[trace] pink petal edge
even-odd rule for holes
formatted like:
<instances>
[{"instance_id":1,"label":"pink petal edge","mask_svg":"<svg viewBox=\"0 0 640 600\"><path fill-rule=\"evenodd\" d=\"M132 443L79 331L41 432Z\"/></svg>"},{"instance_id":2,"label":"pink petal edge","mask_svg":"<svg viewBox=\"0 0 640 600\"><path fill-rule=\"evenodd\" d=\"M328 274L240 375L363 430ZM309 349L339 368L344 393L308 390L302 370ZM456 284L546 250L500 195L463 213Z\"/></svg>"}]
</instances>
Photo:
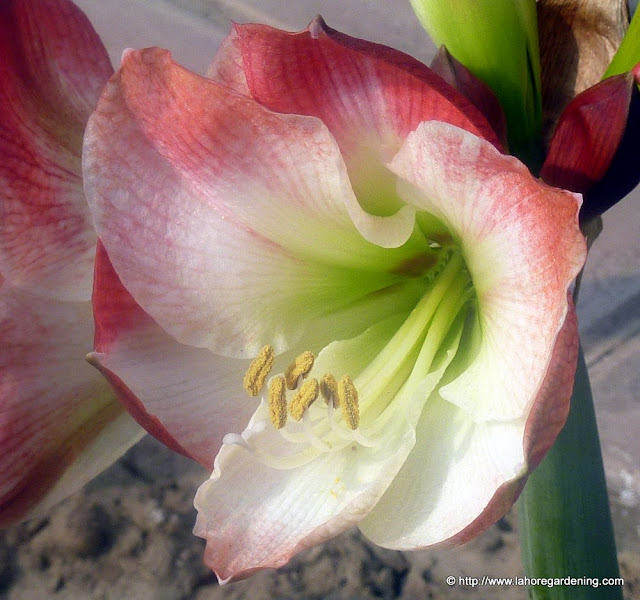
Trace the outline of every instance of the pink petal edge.
<instances>
[{"instance_id":1,"label":"pink petal edge","mask_svg":"<svg viewBox=\"0 0 640 600\"><path fill-rule=\"evenodd\" d=\"M254 410L253 404L242 387L242 379L249 361L227 359L215 356L207 350L182 345L165 332L137 304L121 283L111 264L103 246L99 242L96 263L96 273L93 299L96 328L95 351L90 354L90 361L107 378L123 404L140 425L171 449L192 458L209 470L213 468L214 458L222 444L222 438L226 433L243 429Z\"/></svg>"}]
</instances>

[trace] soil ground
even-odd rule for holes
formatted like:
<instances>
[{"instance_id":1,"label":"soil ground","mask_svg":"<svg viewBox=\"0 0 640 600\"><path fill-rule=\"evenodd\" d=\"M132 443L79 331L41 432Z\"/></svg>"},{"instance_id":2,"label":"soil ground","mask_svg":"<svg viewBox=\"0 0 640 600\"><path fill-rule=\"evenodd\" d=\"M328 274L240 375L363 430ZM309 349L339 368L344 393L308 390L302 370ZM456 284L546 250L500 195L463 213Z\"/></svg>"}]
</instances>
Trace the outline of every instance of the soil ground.
<instances>
[{"instance_id":1,"label":"soil ground","mask_svg":"<svg viewBox=\"0 0 640 600\"><path fill-rule=\"evenodd\" d=\"M47 516L17 526L0 534L0 600L372 600L376 599L429 600L526 600L526 588L514 586L474 586L471 578L492 577L515 577L522 574L515 510L471 543L455 549L411 552L397 552L378 548L353 530L294 558L287 567L258 574L245 581L219 586L214 575L202 564L204 542L191 534L195 516L192 501L195 490L208 473L186 459L174 454L148 436L112 467L77 494L55 507ZM614 504L614 515L619 537L621 571L625 581L625 600L640 598L640 545L638 541L637 516ZM449 576L455 577L455 585L446 584Z\"/></svg>"}]
</instances>

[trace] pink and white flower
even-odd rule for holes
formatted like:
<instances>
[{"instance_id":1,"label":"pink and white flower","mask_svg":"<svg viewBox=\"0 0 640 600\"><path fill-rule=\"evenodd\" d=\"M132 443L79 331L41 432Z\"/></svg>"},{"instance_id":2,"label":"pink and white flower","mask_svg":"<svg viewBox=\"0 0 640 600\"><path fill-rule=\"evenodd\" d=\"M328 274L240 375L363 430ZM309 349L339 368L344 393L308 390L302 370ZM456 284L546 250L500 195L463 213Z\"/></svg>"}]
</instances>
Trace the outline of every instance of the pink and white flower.
<instances>
[{"instance_id":1,"label":"pink and white flower","mask_svg":"<svg viewBox=\"0 0 640 600\"><path fill-rule=\"evenodd\" d=\"M223 581L286 563L293 554L356 525L375 543L404 550L468 540L497 519L513 504L527 476L553 442L566 417L577 355L576 317L567 290L584 262L585 244L577 223L580 196L539 183L518 160L500 153L496 135L478 110L425 66L397 51L340 34L316 20L304 32L289 34L259 25L236 26L217 56L206 79L184 70L162 49L130 51L110 81L88 125L83 156L85 189L103 246L98 252L94 298L98 342L91 359L113 384L136 419L162 440L214 470L195 497L198 516L195 532L207 540L206 561ZM271 348L276 360L263 390L260 372L266 376ZM316 396L322 387L328 400L302 404ZM297 360L302 374L291 376L288 366ZM326 373L340 381L338 393L327 382ZM295 390L280 390L283 372ZM254 402L242 386L248 368L246 387L261 398Z\"/></svg>"},{"instance_id":2,"label":"pink and white flower","mask_svg":"<svg viewBox=\"0 0 640 600\"><path fill-rule=\"evenodd\" d=\"M124 411L107 384L83 359L93 344L93 322L90 302L96 238L83 191L80 161L84 128L104 85L113 72L102 43L84 15L67 0L5 0L0 7L0 340L0 525L6 525L42 510L74 491L113 462L144 433Z\"/></svg>"}]
</instances>

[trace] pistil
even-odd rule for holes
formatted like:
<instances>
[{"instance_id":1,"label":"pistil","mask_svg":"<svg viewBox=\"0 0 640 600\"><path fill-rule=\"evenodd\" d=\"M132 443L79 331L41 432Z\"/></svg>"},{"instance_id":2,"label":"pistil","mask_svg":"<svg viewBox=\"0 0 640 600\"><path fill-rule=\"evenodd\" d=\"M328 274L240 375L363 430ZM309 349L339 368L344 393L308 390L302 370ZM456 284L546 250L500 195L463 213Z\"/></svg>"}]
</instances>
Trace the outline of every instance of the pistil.
<instances>
[{"instance_id":1,"label":"pistil","mask_svg":"<svg viewBox=\"0 0 640 600\"><path fill-rule=\"evenodd\" d=\"M413 369L434 316L438 310L447 309L455 299L451 294L451 289L456 289L454 283L460 279L463 289L469 281L462 258L458 253L453 253L446 265L431 281L423 296L402 325L378 355L356 378L355 383L363 399L361 408L368 411L377 404L375 413L380 414L389 402L394 398L409 376Z\"/></svg>"}]
</instances>

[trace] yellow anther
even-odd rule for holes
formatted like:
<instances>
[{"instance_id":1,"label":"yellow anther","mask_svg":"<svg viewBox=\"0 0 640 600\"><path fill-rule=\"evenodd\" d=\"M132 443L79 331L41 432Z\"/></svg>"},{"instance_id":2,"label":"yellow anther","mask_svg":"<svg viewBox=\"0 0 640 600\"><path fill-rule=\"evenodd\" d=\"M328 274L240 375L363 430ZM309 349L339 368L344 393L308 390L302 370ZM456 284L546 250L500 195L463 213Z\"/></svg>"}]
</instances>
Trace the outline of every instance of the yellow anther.
<instances>
[{"instance_id":1,"label":"yellow anther","mask_svg":"<svg viewBox=\"0 0 640 600\"><path fill-rule=\"evenodd\" d=\"M243 385L248 394L255 397L259 395L270 372L273 366L275 358L275 352L273 346L269 345L265 345L256 357L251 363L244 377Z\"/></svg>"},{"instance_id":2,"label":"yellow anther","mask_svg":"<svg viewBox=\"0 0 640 600\"><path fill-rule=\"evenodd\" d=\"M342 414L348 427L352 430L358 429L360 415L359 414L358 393L352 380L349 375L344 375L338 384L337 390L338 392L337 396L342 410Z\"/></svg>"},{"instance_id":3,"label":"yellow anther","mask_svg":"<svg viewBox=\"0 0 640 600\"><path fill-rule=\"evenodd\" d=\"M286 390L284 377L280 375L274 378L271 382L269 387L268 396L271 423L278 429L282 429L286 425L287 415Z\"/></svg>"},{"instance_id":4,"label":"yellow anther","mask_svg":"<svg viewBox=\"0 0 640 600\"><path fill-rule=\"evenodd\" d=\"M313 353L309 351L305 351L297 357L294 361L286 370L284 374L287 388L290 390L296 389L299 379L307 376L313 367L314 361L314 357Z\"/></svg>"},{"instance_id":5,"label":"yellow anther","mask_svg":"<svg viewBox=\"0 0 640 600\"><path fill-rule=\"evenodd\" d=\"M333 402L333 406L336 407L338 406L339 402L337 394L337 382L334 376L330 373L326 373L322 378L319 385L321 394L327 404Z\"/></svg>"},{"instance_id":6,"label":"yellow anther","mask_svg":"<svg viewBox=\"0 0 640 600\"><path fill-rule=\"evenodd\" d=\"M305 412L313 403L317 398L319 394L319 385L317 379L310 379L304 383L296 394L291 402L289 409L291 415L295 420L300 421L302 418Z\"/></svg>"}]
</instances>

